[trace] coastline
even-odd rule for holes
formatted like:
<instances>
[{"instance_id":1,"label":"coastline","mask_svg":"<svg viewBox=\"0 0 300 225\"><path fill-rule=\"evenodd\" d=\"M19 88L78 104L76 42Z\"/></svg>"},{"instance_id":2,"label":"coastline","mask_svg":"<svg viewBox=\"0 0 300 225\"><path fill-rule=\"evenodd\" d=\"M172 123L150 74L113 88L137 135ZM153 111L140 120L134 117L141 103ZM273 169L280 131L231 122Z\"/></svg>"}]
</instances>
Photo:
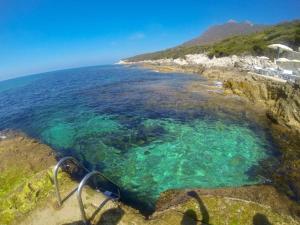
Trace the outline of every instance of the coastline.
<instances>
[{"instance_id":1,"label":"coastline","mask_svg":"<svg viewBox=\"0 0 300 225\"><path fill-rule=\"evenodd\" d=\"M119 224L144 224L155 225L171 224L178 225L183 223L192 224L200 222L207 224L233 224L234 222L238 224L252 224L253 220L262 215L272 222L283 224L300 224L297 221L297 216L294 211L295 204L286 197L278 192L275 188L269 185L257 185L237 188L170 190L162 193L157 203L156 211L148 217L146 217L136 210L122 203L108 202L93 220L91 224L97 224L101 221L105 224L110 224L116 222L116 217L119 218ZM53 150L35 140L28 137L24 134L8 131L10 132L2 132L2 137L0 141L0 159L7 158L7 153L11 153L11 165L18 165L20 170L26 170L29 163L32 170L32 175L27 174L21 181L7 192L7 197L0 203L1 224L27 224L37 225L47 221L47 224L81 224L77 203L77 199L70 197L62 208L57 206L56 201L53 184L51 178L51 173L53 166L56 162ZM90 216L101 199L98 193L87 187L85 194L85 206ZM59 177L60 182L64 184L62 189L63 195L67 195L67 193L79 184L66 173L62 172ZM36 163L30 165L31 158L36 152L40 152L39 157L35 157ZM10 171L10 167L5 167L2 171ZM22 148L23 154L18 156ZM22 157L22 164L18 157ZM36 169L35 166L41 166ZM14 176L20 175L14 173Z\"/></svg>"},{"instance_id":2,"label":"coastline","mask_svg":"<svg viewBox=\"0 0 300 225\"><path fill-rule=\"evenodd\" d=\"M290 122L291 117L283 118L276 114L286 102L290 104L294 99L290 98L293 94L284 94L280 101L287 101L280 104L276 100L277 96L276 92L285 93L293 92L294 86L299 84L285 84L276 81L254 76L243 71L224 68L215 68L205 69L201 67L182 66L178 67L149 65L148 68L162 72L175 72L200 74L209 80L223 83L223 93L218 93L221 99L225 96L239 96L248 102L249 107L258 108L259 113L268 121L274 138L282 151L282 164L274 173L273 181L275 181L273 185L257 185L238 188L202 189L184 190L170 190L162 193L158 201L156 211L147 219L135 209L121 203L118 207L122 209L124 214L121 220L125 224L129 224L130 220L139 221L135 224L180 224L185 216L187 221L199 221L216 224L232 224L235 220L240 224L252 224L252 221L257 214L263 214L271 221L278 221L282 224L300 224L295 220L299 220L299 204L289 199L281 192L288 193L290 198L295 199L299 198L299 184L298 165L299 159L297 150L299 139L296 122ZM7 143L8 140L15 140L2 148L8 147L13 153L11 157L17 159L13 154L19 154L20 148L25 142L30 146L35 146L28 152L23 152L24 164L19 165L22 171L22 166L30 165L30 156L38 149L48 148L43 153L51 155L49 162L44 168L34 170L34 174L47 170L57 162L52 149L25 135L13 132L0 132L0 144ZM27 184L36 180L25 182L26 191L25 200L32 201L32 196L36 196L35 193L46 193L38 196L46 196L44 197L33 198L35 203L24 211L15 206L11 206L16 217L24 218L28 225L33 217L37 217L46 207L53 208L56 207L47 205L48 201L55 202L52 182L48 175L42 177L46 179L46 186L31 189ZM201 86L193 85L185 88L195 91L201 91ZM79 183L66 177L65 182L76 185ZM207 215L198 207L203 208L203 204L209 215L209 221L207 221ZM196 214L185 213L190 209ZM25 196L22 189L20 196ZM105 211L99 214L101 218ZM226 223L222 222L226 216ZM18 165L18 160L13 163ZM108 207L116 207L114 204ZM1 156L6 159L6 155Z\"/></svg>"},{"instance_id":3,"label":"coastline","mask_svg":"<svg viewBox=\"0 0 300 225\"><path fill-rule=\"evenodd\" d=\"M300 114L298 109L300 109L299 103L300 101L300 80L295 83L291 83L279 78L270 77L238 69L221 67L206 68L202 66L191 65L187 66L169 65L161 65L141 63L131 64L162 73L169 73L174 72L187 74L188 73L199 75L211 81L222 82L224 90L224 95L236 95L248 100L251 104L263 106L268 113L268 117L273 119L274 122L298 132L300 135ZM279 111L277 102L287 100L281 103L288 108L290 104L294 104L292 109L293 113L284 118L284 115L275 111ZM287 112L290 109L286 108Z\"/></svg>"},{"instance_id":4,"label":"coastline","mask_svg":"<svg viewBox=\"0 0 300 225\"><path fill-rule=\"evenodd\" d=\"M238 68L228 68L220 67L206 68L203 66L187 65L189 66L171 65L161 65L153 64L137 63L132 65L134 65L153 70L166 73L170 72L189 73L199 75L211 81L222 82L224 91L222 95L227 96L236 95L246 100L253 108L257 108L263 111L263 116L269 123L268 128L271 132L273 138L279 148L281 156L281 160L279 168L274 172L273 176L274 186L280 191L285 192L290 198L299 202L300 198L300 176L298 172L300 168L300 82L291 83L254 74Z\"/></svg>"}]
</instances>

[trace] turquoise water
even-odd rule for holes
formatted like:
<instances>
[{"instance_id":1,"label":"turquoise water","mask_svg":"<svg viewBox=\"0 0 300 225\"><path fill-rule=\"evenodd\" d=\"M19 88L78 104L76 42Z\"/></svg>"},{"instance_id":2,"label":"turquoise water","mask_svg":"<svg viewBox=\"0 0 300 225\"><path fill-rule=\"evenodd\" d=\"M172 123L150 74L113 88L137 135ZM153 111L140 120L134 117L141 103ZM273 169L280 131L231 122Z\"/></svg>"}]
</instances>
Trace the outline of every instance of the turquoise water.
<instances>
[{"instance_id":1,"label":"turquoise water","mask_svg":"<svg viewBox=\"0 0 300 225\"><path fill-rule=\"evenodd\" d=\"M153 208L156 200L162 191L177 188L200 188L235 187L264 182L266 164L274 165L273 153L275 148L269 135L261 126L252 122L242 113L233 115L221 105L212 109L199 106L211 101L213 97L209 95L205 89L198 93L188 91L187 86L196 82L201 83L206 82L198 76L177 74L162 74L141 69L116 66L101 66L53 72L27 78L24 83L18 79L0 83L0 129L11 129L20 130L50 145L62 156L73 155L91 169L98 169L122 187L123 199L139 208Z\"/></svg>"}]
</instances>

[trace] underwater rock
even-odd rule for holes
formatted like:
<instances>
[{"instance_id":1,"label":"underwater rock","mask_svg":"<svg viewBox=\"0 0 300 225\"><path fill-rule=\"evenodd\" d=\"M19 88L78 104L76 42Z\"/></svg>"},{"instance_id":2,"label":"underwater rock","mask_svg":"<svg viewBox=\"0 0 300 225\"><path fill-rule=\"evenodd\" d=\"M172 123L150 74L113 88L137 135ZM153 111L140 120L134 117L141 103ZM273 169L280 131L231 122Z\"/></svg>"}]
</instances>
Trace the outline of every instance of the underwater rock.
<instances>
[{"instance_id":1,"label":"underwater rock","mask_svg":"<svg viewBox=\"0 0 300 225\"><path fill-rule=\"evenodd\" d=\"M222 81L224 89L224 94L228 96L238 96L242 99L247 100L253 109L259 109L263 112L260 116L267 119L266 128L271 130L274 142L279 146L279 150L281 154L280 158L281 162L277 170L273 170L273 183L276 188L285 193L291 198L300 202L300 174L299 176L300 144L300 81L298 80L294 83L276 81L275 79L268 79L248 72L239 68L214 67L207 69L197 65L190 66L168 66L168 71L185 72L190 72L198 74L212 81ZM145 65L156 70L160 70L160 66L164 70L165 64L160 65ZM197 91L197 87L194 84L193 91ZM200 85L198 89L202 90Z\"/></svg>"},{"instance_id":2,"label":"underwater rock","mask_svg":"<svg viewBox=\"0 0 300 225\"><path fill-rule=\"evenodd\" d=\"M147 219L138 211L122 203L110 203L104 206L90 224L97 224L102 223L109 224L116 223L125 225L136 224L162 225L167 224L177 225L190 223L197 224L201 222L205 224L252 224L253 220L261 219L258 215L264 215L272 224L300 224L290 216L294 211L294 203L278 193L269 186L251 186L244 188L218 189L212 190L194 190L168 191L162 194L157 204L157 211ZM61 224L81 224L80 216L77 212L77 203L76 198L71 198L63 208L54 208L55 197L51 175L52 166L57 162L51 149L35 140L29 138L22 134L8 132L6 140L0 140L0 158L1 162L0 167L0 224L41 224L41 221L47 221L48 225ZM64 185L63 192L73 188L76 184L64 173L60 173L59 179ZM85 193L86 201L98 202L97 192L87 189ZM96 209L92 203L86 204L89 213ZM143 179L152 179L150 176Z\"/></svg>"}]
</instances>

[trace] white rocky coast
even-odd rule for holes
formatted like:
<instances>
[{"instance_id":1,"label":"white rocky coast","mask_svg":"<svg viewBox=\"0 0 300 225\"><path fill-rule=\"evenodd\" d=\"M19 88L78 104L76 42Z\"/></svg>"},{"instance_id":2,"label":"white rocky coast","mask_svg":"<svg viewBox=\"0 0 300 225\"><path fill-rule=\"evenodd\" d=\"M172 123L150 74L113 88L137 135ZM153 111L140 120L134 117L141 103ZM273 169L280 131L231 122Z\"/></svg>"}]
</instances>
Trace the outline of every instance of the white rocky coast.
<instances>
[{"instance_id":1,"label":"white rocky coast","mask_svg":"<svg viewBox=\"0 0 300 225\"><path fill-rule=\"evenodd\" d=\"M234 55L228 57L214 58L210 59L206 54L189 54L191 55L186 55L185 59L180 58L174 59L145 60L137 62L121 61L117 64L131 64L142 63L140 64L146 63L160 65L201 65L206 68L219 67L240 67L246 69L251 69L255 66L265 68L269 67L278 68L278 66L267 58L265 57L257 57L249 56L239 57Z\"/></svg>"},{"instance_id":2,"label":"white rocky coast","mask_svg":"<svg viewBox=\"0 0 300 225\"><path fill-rule=\"evenodd\" d=\"M205 69L216 68L237 68L246 71L251 72L272 78L281 79L284 81L294 81L300 78L300 61L294 59L293 68L289 68L287 63L282 63L283 59L279 59L278 62L271 60L267 57L247 56L237 56L235 55L226 57L214 58L210 59L206 54L190 54L182 58L170 59L172 58L165 59L151 60L147 60L135 62L125 61L121 60L118 64L149 64L153 65L176 66L196 66L198 65L204 67Z\"/></svg>"}]
</instances>

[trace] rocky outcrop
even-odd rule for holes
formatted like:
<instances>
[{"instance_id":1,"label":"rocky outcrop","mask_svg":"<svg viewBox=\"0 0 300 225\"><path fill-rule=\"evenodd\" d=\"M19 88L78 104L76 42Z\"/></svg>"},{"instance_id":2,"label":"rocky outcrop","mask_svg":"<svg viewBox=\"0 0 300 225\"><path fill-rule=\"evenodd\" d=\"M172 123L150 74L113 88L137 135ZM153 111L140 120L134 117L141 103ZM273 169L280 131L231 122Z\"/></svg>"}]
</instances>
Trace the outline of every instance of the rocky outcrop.
<instances>
[{"instance_id":1,"label":"rocky outcrop","mask_svg":"<svg viewBox=\"0 0 300 225\"><path fill-rule=\"evenodd\" d=\"M270 119L279 124L287 127L292 129L292 130L300 132L300 82L292 83L284 83L278 82L253 75L254 76L249 75L247 76L237 76L234 78L230 78L224 82L224 86L225 88L235 94L245 97L254 103L261 103L265 105L267 109L267 114Z\"/></svg>"},{"instance_id":2,"label":"rocky outcrop","mask_svg":"<svg viewBox=\"0 0 300 225\"><path fill-rule=\"evenodd\" d=\"M275 92L273 96L275 97L274 104L269 110L268 115L278 123L295 129L300 130L300 82L293 84L288 83L285 85L272 90Z\"/></svg>"},{"instance_id":3,"label":"rocky outcrop","mask_svg":"<svg viewBox=\"0 0 300 225\"><path fill-rule=\"evenodd\" d=\"M162 193L157 205L157 210L153 217L163 218L173 214L179 213L183 216L181 221L193 221L195 222L190 224L196 224L196 222L201 222L201 224L265 224L299 224L290 215L289 210L293 210L294 204L285 197L277 192L273 187L264 185L262 186L252 186L240 188L213 189L209 190L202 189L192 190L170 190ZM172 224L178 224L171 220L170 220Z\"/></svg>"},{"instance_id":4,"label":"rocky outcrop","mask_svg":"<svg viewBox=\"0 0 300 225\"><path fill-rule=\"evenodd\" d=\"M152 65L146 67L156 70L163 68L163 72L176 72L195 73L205 77L209 80L218 81L222 81L224 89L224 94L229 95L237 95L248 101L252 104L252 108L260 109L264 111L265 118L268 118L268 126L272 133L273 139L276 143L281 154L279 167L273 172L273 182L275 187L286 194L292 199L300 202L300 176L299 172L300 168L300 92L300 84L299 80L294 83L290 83L280 79L265 77L254 73L250 73L238 68L226 68L215 67L208 69L202 66L193 66L189 65L181 66ZM195 85L193 88L197 88Z\"/></svg>"},{"instance_id":5,"label":"rocky outcrop","mask_svg":"<svg viewBox=\"0 0 300 225\"><path fill-rule=\"evenodd\" d=\"M154 60L147 60L135 62L125 61L120 61L119 64L123 64L128 65L137 64L141 65L142 64L152 65L169 66L189 66L193 67L197 66L201 66L207 69L218 67L219 68L239 68L245 70L255 70L256 67L263 68L272 68L277 69L278 67L274 62L269 59L264 57L244 56L239 57L234 55L232 56L216 58L210 58L205 54L190 54L185 56L185 58L178 58L174 59L170 58Z\"/></svg>"},{"instance_id":6,"label":"rocky outcrop","mask_svg":"<svg viewBox=\"0 0 300 225\"><path fill-rule=\"evenodd\" d=\"M200 66L182 66L180 67L174 67L181 72L190 72L200 74L210 80L222 81L225 90L225 94L234 94L245 98L254 104L258 104L265 107L267 116L274 122L278 124L300 132L300 80L298 80L294 83L286 82L276 78L272 79L253 73L249 73L243 70L227 68L215 68L206 69Z\"/></svg>"},{"instance_id":7,"label":"rocky outcrop","mask_svg":"<svg viewBox=\"0 0 300 225\"><path fill-rule=\"evenodd\" d=\"M235 70L216 70L205 71L203 74L210 79L220 79L224 81L225 94L233 94L241 96L253 103L256 108L264 108L267 116L271 121L270 126L274 140L277 144L282 155L279 167L273 174L273 181L277 189L285 193L291 198L300 201L300 175L298 171L300 170L300 89L300 85L299 81L293 83L285 82L287 83L269 79L253 74L253 75Z\"/></svg>"},{"instance_id":8,"label":"rocky outcrop","mask_svg":"<svg viewBox=\"0 0 300 225\"><path fill-rule=\"evenodd\" d=\"M52 173L49 170L50 166L56 162L52 150L48 147L39 143L35 140L28 138L22 134L17 134L10 132L2 132L0 140L0 220L0 224L9 224L18 219L21 218L36 207L38 203L44 200L52 189L52 185L49 173Z\"/></svg>"}]
</instances>

